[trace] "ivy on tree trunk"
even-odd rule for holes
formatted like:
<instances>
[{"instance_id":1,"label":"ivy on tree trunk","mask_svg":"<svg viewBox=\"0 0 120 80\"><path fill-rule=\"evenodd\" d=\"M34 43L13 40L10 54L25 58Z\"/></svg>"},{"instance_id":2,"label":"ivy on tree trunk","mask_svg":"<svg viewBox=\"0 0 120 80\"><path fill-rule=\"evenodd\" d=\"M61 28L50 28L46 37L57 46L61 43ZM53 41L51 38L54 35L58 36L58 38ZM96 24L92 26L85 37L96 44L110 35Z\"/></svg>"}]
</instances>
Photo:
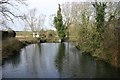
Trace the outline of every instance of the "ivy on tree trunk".
<instances>
[{"instance_id":1,"label":"ivy on tree trunk","mask_svg":"<svg viewBox=\"0 0 120 80\"><path fill-rule=\"evenodd\" d=\"M99 34L95 36L99 39L97 40L98 44L98 49L100 47L104 37L103 36L105 28L104 29L105 17L105 12L106 6L107 8L106 2L95 2L93 5L96 11L96 32Z\"/></svg>"}]
</instances>

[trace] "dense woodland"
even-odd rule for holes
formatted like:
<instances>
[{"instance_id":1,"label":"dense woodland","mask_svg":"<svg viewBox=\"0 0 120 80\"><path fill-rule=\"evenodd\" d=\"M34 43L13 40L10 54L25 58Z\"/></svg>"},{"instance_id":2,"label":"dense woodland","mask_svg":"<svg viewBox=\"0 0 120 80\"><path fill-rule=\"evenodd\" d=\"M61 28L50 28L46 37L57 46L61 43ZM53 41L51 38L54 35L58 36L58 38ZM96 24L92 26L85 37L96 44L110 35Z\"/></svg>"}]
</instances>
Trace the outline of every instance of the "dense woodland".
<instances>
[{"instance_id":1,"label":"dense woodland","mask_svg":"<svg viewBox=\"0 0 120 80\"><path fill-rule=\"evenodd\" d=\"M73 2L71 3L67 2L63 4L58 4L58 9L56 12L56 14L51 14L50 19L50 24L56 28L56 31L52 31L50 32L49 36L52 35L58 36L61 41L62 42L67 41L71 41L72 39L70 38L74 37L75 39L75 46L82 51L86 53L90 53L93 56L99 58L108 62L118 67L120 67L120 2ZM36 11L38 10L34 9L31 10L27 13L20 14L16 14L19 9L18 7L14 6L15 5L23 6L27 7L27 2L26 4L25 0L12 0L14 1L8 0L2 0L4 1L0 1L0 25L5 28L5 29L9 27L9 28L11 27L7 25L8 22L11 23L15 24L14 19L15 18L21 20L24 24L24 31L28 31L37 32L41 35L40 37L44 36L45 30L43 30L46 15L40 14L39 16ZM10 9L9 8L10 5L13 9L15 8L13 7L18 8L15 13ZM14 2L15 4L12 3Z\"/></svg>"}]
</instances>

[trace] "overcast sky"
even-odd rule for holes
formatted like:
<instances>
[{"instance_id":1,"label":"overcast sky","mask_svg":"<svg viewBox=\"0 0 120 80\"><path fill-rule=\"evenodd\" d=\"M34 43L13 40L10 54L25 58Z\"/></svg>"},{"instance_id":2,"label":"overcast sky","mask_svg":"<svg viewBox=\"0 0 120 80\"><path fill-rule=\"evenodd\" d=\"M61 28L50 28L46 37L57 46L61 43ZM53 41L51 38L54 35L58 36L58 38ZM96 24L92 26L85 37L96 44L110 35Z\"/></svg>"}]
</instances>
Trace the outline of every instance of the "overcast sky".
<instances>
[{"instance_id":1,"label":"overcast sky","mask_svg":"<svg viewBox=\"0 0 120 80\"><path fill-rule=\"evenodd\" d=\"M77 2L75 1L79 2L83 2L88 1L86 2L91 1L93 0L27 0L28 5L29 5L27 9L31 9L36 8L38 10L38 14L45 14L46 15L46 19L44 28L48 29L52 29L54 28L50 26L49 23L49 16L52 14L56 14L56 13L58 9L58 4L60 3L61 4L67 2L74 2L72 1ZM23 27L20 27L25 25L18 26L18 23L17 26L12 28L15 30L23 30ZM108 0L107 0L105 1L110 1ZM116 0L118 1L120 0ZM24 9L23 11L25 11Z\"/></svg>"},{"instance_id":2,"label":"overcast sky","mask_svg":"<svg viewBox=\"0 0 120 80\"><path fill-rule=\"evenodd\" d=\"M27 13L27 11L25 11L28 9L28 10L36 8L37 9L37 13L40 14L45 14L46 15L46 19L44 28L47 29L56 29L48 24L50 24L49 21L50 19L49 18L51 14L56 14L58 9L58 4L62 4L66 2L74 2L72 1L77 2L84 2L87 0L27 0L28 7L27 6L26 10L25 9L24 10L22 6L22 10L21 8L22 12L26 12ZM22 30L25 28L20 26L24 26L21 22L19 26L19 23L16 24L16 25L12 27L13 29L19 31L17 30Z\"/></svg>"},{"instance_id":3,"label":"overcast sky","mask_svg":"<svg viewBox=\"0 0 120 80\"><path fill-rule=\"evenodd\" d=\"M46 19L44 28L45 28L49 29L47 28L51 29L52 27L52 29L54 28L49 25L49 16L52 14L56 14L58 7L58 3L62 4L62 3L66 2L70 2L74 0L28 0L29 8L33 9L31 8L37 8L39 14L45 14L46 15Z\"/></svg>"},{"instance_id":4,"label":"overcast sky","mask_svg":"<svg viewBox=\"0 0 120 80\"><path fill-rule=\"evenodd\" d=\"M21 10L20 8L21 12L26 12L27 13L26 9L27 10L28 10L36 8L37 9L37 13L40 14L45 14L46 16L45 24L44 28L47 29L56 29L48 24L50 24L49 21L50 19L49 18L51 14L56 14L56 13L58 9L58 4L60 3L61 4L66 2L79 1L81 0L28 0L27 0L27 4L28 4L27 8L23 9L23 6L22 8ZM13 29L19 31L17 30L22 30L25 28L20 26L25 26L21 23L19 24L18 22L16 25L12 27ZM83 1L85 0L82 0Z\"/></svg>"}]
</instances>

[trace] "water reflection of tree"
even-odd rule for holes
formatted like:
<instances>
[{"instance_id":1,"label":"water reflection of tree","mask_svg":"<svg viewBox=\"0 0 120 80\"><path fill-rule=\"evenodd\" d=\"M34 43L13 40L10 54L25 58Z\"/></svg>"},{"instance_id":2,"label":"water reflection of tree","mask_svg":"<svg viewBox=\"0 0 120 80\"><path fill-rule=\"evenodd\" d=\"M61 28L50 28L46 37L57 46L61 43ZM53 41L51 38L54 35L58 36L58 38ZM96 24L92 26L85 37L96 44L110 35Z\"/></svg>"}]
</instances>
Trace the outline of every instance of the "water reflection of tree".
<instances>
[{"instance_id":1,"label":"water reflection of tree","mask_svg":"<svg viewBox=\"0 0 120 80\"><path fill-rule=\"evenodd\" d=\"M3 64L8 63L10 63L14 66L12 67L17 67L19 65L20 61L20 52L15 52L17 53L13 56L12 56L6 60L5 59L5 63L4 61Z\"/></svg>"},{"instance_id":2,"label":"water reflection of tree","mask_svg":"<svg viewBox=\"0 0 120 80\"><path fill-rule=\"evenodd\" d=\"M65 44L63 43L62 42L59 46L58 52L55 60L56 67L60 73L61 71L62 73L63 62L65 55Z\"/></svg>"},{"instance_id":3,"label":"water reflection of tree","mask_svg":"<svg viewBox=\"0 0 120 80\"><path fill-rule=\"evenodd\" d=\"M38 67L40 63L39 64L41 52L41 44L35 44L34 47L32 59L32 64L31 68L32 70L31 71L33 72L33 76L38 77L36 75L38 72L39 68Z\"/></svg>"},{"instance_id":4,"label":"water reflection of tree","mask_svg":"<svg viewBox=\"0 0 120 80\"><path fill-rule=\"evenodd\" d=\"M37 44L38 50L38 51L40 54L41 56L41 49L42 51L41 46L42 48L41 44Z\"/></svg>"}]
</instances>

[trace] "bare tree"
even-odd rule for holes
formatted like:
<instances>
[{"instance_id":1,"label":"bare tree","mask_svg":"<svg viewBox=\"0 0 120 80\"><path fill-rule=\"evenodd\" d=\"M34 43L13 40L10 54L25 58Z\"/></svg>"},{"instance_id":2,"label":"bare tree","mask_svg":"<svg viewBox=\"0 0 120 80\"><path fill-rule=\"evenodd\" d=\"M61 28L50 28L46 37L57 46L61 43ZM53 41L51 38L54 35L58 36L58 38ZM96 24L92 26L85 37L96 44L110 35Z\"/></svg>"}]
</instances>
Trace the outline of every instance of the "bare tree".
<instances>
[{"instance_id":1,"label":"bare tree","mask_svg":"<svg viewBox=\"0 0 120 80\"><path fill-rule=\"evenodd\" d=\"M21 5L20 4L28 5L24 2L27 0L1 0L0 3L0 18L1 16L0 21L0 25L2 25L2 27L6 27L8 22L10 22L14 23L14 18L18 18L22 17L21 14L17 14L19 10L19 7L17 7Z\"/></svg>"},{"instance_id":2,"label":"bare tree","mask_svg":"<svg viewBox=\"0 0 120 80\"><path fill-rule=\"evenodd\" d=\"M54 27L54 21L53 23L54 19L54 16L55 18L56 14L51 14L49 17L49 25L52 27Z\"/></svg>"},{"instance_id":3,"label":"bare tree","mask_svg":"<svg viewBox=\"0 0 120 80\"><path fill-rule=\"evenodd\" d=\"M41 14L39 15L37 14L37 10L36 9L32 9L28 12L29 13L24 15L24 19L25 23L27 26L24 27L26 27L33 32L40 31L44 25L46 15Z\"/></svg>"},{"instance_id":4,"label":"bare tree","mask_svg":"<svg viewBox=\"0 0 120 80\"><path fill-rule=\"evenodd\" d=\"M62 4L62 11L64 19L65 25L68 26L70 25L71 15L71 4L69 2L65 2L67 3Z\"/></svg>"},{"instance_id":5,"label":"bare tree","mask_svg":"<svg viewBox=\"0 0 120 80\"><path fill-rule=\"evenodd\" d=\"M110 2L108 3L107 4L106 13L106 17L107 21L111 21L111 20L116 18L117 19L118 18L120 13L119 14L120 10L120 8L119 4L120 6L119 2Z\"/></svg>"},{"instance_id":6,"label":"bare tree","mask_svg":"<svg viewBox=\"0 0 120 80\"><path fill-rule=\"evenodd\" d=\"M29 27L31 31L33 31L34 33L36 26L37 20L36 13L36 9L33 9L29 11L29 13L24 15L24 19L26 22L28 26L26 27Z\"/></svg>"},{"instance_id":7,"label":"bare tree","mask_svg":"<svg viewBox=\"0 0 120 80\"><path fill-rule=\"evenodd\" d=\"M62 4L62 10L64 22L64 24L66 28L66 34L69 40L69 27L71 23L71 17L72 19L71 14L71 4L69 2L65 2L67 3Z\"/></svg>"},{"instance_id":8,"label":"bare tree","mask_svg":"<svg viewBox=\"0 0 120 80\"><path fill-rule=\"evenodd\" d=\"M37 25L37 30L39 30L43 29L45 21L46 15L42 14L40 14L37 22L38 22Z\"/></svg>"}]
</instances>

